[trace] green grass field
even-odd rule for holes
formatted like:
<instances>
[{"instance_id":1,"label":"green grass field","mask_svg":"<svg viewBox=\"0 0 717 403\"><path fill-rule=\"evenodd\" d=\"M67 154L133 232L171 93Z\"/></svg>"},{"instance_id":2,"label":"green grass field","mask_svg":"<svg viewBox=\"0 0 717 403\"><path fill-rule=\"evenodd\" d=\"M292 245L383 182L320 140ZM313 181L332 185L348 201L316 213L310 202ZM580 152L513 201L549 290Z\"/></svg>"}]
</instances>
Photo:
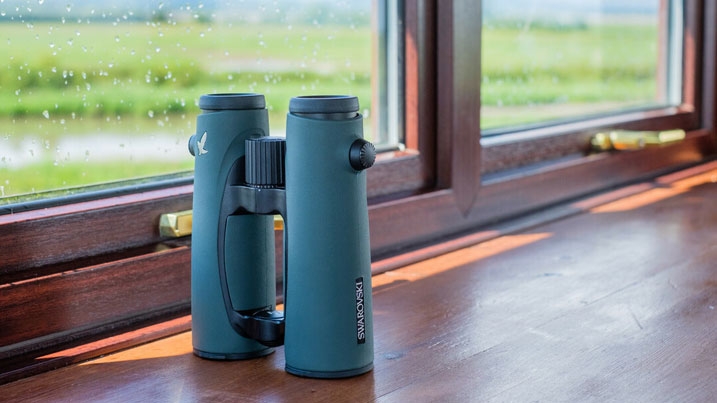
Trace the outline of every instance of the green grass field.
<instances>
[{"instance_id":1,"label":"green grass field","mask_svg":"<svg viewBox=\"0 0 717 403\"><path fill-rule=\"evenodd\" d=\"M301 94L338 93L358 95L364 110L371 111L371 27L315 26L131 22L94 24L67 22L61 23L0 23L3 54L10 55L8 63L0 68L0 203L14 201L19 194L192 169L193 162L185 147L198 111L196 104L200 94L218 92L258 92L266 95L272 129L283 128L289 98ZM597 105L629 105L653 102L657 99L656 68L658 57L656 28L646 25L610 25L567 28L535 27L528 31L520 27L485 25L482 36L482 77L474 77L482 83L482 128L560 117L564 110ZM166 136L177 159L157 161L133 158L118 152L106 157L90 149L69 151L63 142L64 137L124 136L128 137ZM529 113L532 105L555 107L553 112Z\"/></svg>"},{"instance_id":2,"label":"green grass field","mask_svg":"<svg viewBox=\"0 0 717 403\"><path fill-rule=\"evenodd\" d=\"M196 104L201 94L220 92L259 92L266 96L272 130L282 130L290 97L304 94L337 93L357 95L364 110L371 109L371 27L263 25L124 22L120 24L37 23L8 23L0 25L3 41L3 53L10 55L9 64L0 68L0 202L11 202L14 195L191 169L194 161L186 152L186 143L199 110ZM95 155L88 159L81 157L92 147L68 157L62 144L65 137L92 137L118 134L128 137L164 136L176 152L175 161L137 160L118 152L108 158Z\"/></svg>"},{"instance_id":3,"label":"green grass field","mask_svg":"<svg viewBox=\"0 0 717 403\"><path fill-rule=\"evenodd\" d=\"M0 25L3 35L7 37L6 53L11 55L9 64L0 69L0 116L41 116L46 110L50 115L103 116L127 115L144 116L150 113L198 113L194 101L203 93L213 92L248 91L265 93L270 108L279 112L293 95L330 90L360 95L365 106L370 107L371 38L369 26L353 29L334 26L313 27L261 26L242 25L162 24L135 22L119 24L55 24L45 23Z\"/></svg>"},{"instance_id":4,"label":"green grass field","mask_svg":"<svg viewBox=\"0 0 717 403\"><path fill-rule=\"evenodd\" d=\"M559 29L552 27L534 27L529 30L520 27L499 24L483 28L481 103L489 113L481 115L483 128L553 119L576 113L576 106L584 105L585 113L609 104L614 108L658 103L657 67L659 60L657 27L645 24L627 25L610 24ZM532 111L529 107L534 105L553 106Z\"/></svg>"}]
</instances>

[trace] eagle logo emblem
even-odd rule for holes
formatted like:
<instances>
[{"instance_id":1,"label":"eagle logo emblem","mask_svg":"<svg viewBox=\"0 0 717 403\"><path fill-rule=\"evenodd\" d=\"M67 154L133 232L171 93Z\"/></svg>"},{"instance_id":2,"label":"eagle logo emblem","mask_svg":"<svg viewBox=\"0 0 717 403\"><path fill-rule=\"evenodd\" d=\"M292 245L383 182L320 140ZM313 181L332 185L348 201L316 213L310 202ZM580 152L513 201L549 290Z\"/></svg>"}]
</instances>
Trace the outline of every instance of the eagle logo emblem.
<instances>
[{"instance_id":1,"label":"eagle logo emblem","mask_svg":"<svg viewBox=\"0 0 717 403\"><path fill-rule=\"evenodd\" d=\"M207 136L207 132L205 131L202 136L197 142L197 148L200 156L201 155L208 153L208 152L205 148L206 140Z\"/></svg>"}]
</instances>

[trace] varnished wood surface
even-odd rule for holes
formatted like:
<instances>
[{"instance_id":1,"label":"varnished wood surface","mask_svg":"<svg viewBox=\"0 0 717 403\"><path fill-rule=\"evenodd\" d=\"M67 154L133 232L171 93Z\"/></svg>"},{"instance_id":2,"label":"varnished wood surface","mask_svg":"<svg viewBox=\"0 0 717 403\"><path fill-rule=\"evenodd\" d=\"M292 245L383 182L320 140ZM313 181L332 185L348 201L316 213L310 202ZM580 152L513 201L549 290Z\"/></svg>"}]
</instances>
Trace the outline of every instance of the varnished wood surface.
<instances>
[{"instance_id":1,"label":"varnished wood surface","mask_svg":"<svg viewBox=\"0 0 717 403\"><path fill-rule=\"evenodd\" d=\"M591 208L587 212L505 236L374 277L375 369L369 374L345 380L315 380L296 377L283 372L283 348L267 358L241 362L211 362L191 355L191 333L184 333L103 358L0 386L0 401L329 401L601 401L712 401L717 394L717 207L717 169L692 177L674 175L657 181L643 192Z\"/></svg>"}]
</instances>

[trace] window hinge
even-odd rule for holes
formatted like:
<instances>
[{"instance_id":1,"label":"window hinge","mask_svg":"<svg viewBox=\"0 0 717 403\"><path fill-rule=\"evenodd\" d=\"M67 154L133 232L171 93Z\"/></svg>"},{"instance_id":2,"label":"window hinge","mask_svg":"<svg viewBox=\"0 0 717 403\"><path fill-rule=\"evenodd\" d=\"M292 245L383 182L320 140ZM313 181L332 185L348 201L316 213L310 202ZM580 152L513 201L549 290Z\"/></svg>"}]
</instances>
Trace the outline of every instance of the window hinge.
<instances>
[{"instance_id":1,"label":"window hinge","mask_svg":"<svg viewBox=\"0 0 717 403\"><path fill-rule=\"evenodd\" d=\"M597 133L591 139L591 143L593 150L597 151L620 150L637 150L654 145L662 145L675 142L679 142L685 138L685 131L680 129L675 130L657 131L641 131L615 130Z\"/></svg>"}]
</instances>

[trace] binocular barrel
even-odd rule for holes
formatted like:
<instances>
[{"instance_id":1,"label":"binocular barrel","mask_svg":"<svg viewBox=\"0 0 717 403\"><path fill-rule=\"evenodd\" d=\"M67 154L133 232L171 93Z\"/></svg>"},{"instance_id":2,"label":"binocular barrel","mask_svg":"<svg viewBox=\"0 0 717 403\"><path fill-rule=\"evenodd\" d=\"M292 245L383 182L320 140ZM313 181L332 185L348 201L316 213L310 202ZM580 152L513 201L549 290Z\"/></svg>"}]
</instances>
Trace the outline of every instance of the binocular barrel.
<instances>
[{"instance_id":1,"label":"binocular barrel","mask_svg":"<svg viewBox=\"0 0 717 403\"><path fill-rule=\"evenodd\" d=\"M219 270L220 260L232 270L226 270L226 281L232 297L233 309L239 311L274 309L276 301L276 287L273 216L241 215L228 217L225 234L219 234L218 226L221 202L227 182L241 182L242 173L232 169L236 161L244 161L246 139L269 136L268 115L263 94L215 94L201 96L199 105L203 112L197 117L197 132L189 141L190 152L195 156L195 175L194 179L191 278L192 337L195 354L204 358L229 360L251 358L272 353L272 349L252 339L241 336L233 328L226 315ZM217 252L217 244L229 245L222 257Z\"/></svg>"},{"instance_id":2,"label":"binocular barrel","mask_svg":"<svg viewBox=\"0 0 717 403\"><path fill-rule=\"evenodd\" d=\"M293 97L289 106L286 139L268 136L267 116L263 96L255 94L204 95L200 100L201 113L197 121L197 134L190 139L190 152L196 156L192 256L192 303L194 352L199 356L214 359L245 359L269 354L275 346L285 345L286 371L296 375L323 378L347 377L367 372L373 367L373 333L369 237L365 170L373 164L376 154L372 144L363 139L363 127L357 98L348 96ZM276 213L284 217L284 313L276 311L273 217Z\"/></svg>"},{"instance_id":3,"label":"binocular barrel","mask_svg":"<svg viewBox=\"0 0 717 403\"><path fill-rule=\"evenodd\" d=\"M288 248L286 255L288 269L285 287L286 338L285 343L286 370L293 374L316 377L341 377L357 375L370 370L373 364L373 331L371 295L370 253L365 171L356 168L361 162L354 149L364 147L363 160L366 168L373 164L375 153L372 145L363 139L363 127L357 97L328 96L324 97L296 97L290 101L287 125L286 183L288 224L287 228Z\"/></svg>"}]
</instances>

